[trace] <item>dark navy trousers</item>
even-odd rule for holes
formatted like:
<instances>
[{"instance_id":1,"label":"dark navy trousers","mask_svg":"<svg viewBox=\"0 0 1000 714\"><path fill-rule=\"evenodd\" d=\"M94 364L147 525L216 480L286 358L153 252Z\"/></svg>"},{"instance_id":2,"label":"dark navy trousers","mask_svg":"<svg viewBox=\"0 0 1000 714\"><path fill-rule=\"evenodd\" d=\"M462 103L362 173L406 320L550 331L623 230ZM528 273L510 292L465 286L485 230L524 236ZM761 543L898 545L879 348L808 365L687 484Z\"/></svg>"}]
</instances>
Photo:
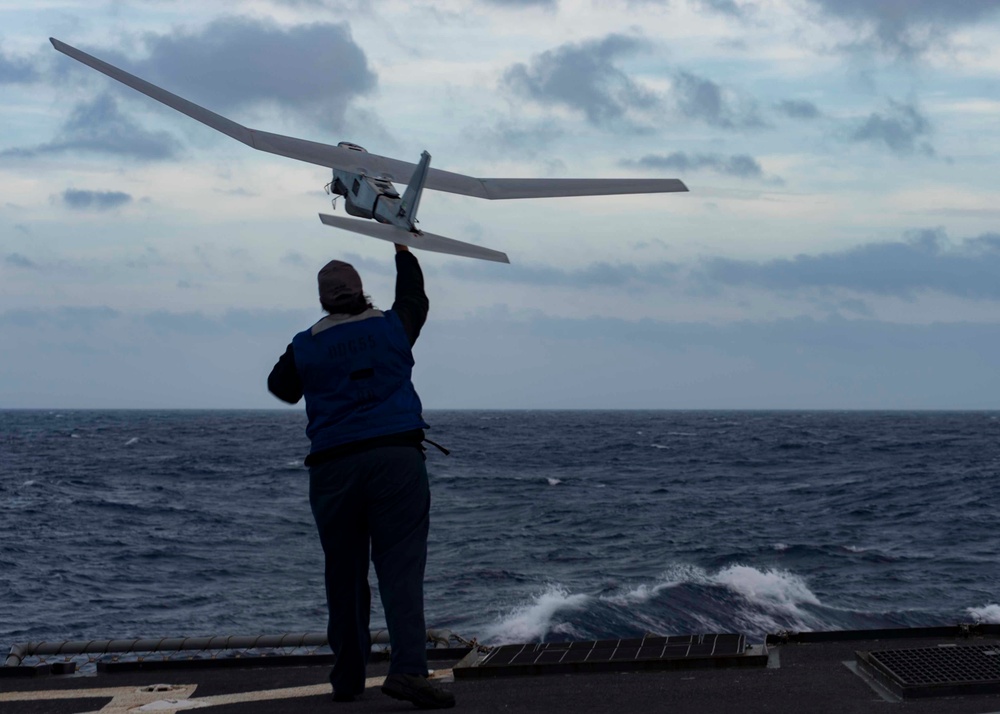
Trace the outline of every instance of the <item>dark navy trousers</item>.
<instances>
[{"instance_id":1,"label":"dark navy trousers","mask_svg":"<svg viewBox=\"0 0 1000 714\"><path fill-rule=\"evenodd\" d=\"M329 612L328 639L336 658L330 677L335 692L357 694L365 689L365 670L371 647L369 626L371 594L368 580L369 560L374 564L391 644L390 673L427 675L426 634L423 607L423 587L429 524L430 493L423 452L413 446L381 446L310 467L310 501L325 556L325 581Z\"/></svg>"}]
</instances>

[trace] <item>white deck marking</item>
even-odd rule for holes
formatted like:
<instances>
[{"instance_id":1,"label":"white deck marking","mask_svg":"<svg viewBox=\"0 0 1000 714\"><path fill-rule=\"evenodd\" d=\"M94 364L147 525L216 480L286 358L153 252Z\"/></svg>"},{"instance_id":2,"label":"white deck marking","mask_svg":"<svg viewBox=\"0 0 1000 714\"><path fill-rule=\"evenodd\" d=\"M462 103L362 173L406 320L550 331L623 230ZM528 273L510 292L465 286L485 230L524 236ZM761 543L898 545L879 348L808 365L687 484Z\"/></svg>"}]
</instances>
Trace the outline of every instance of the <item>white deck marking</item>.
<instances>
[{"instance_id":1,"label":"white deck marking","mask_svg":"<svg viewBox=\"0 0 1000 714\"><path fill-rule=\"evenodd\" d=\"M156 712L160 714L174 714L188 709L207 708L228 704L318 696L332 693L329 682L323 684L257 691L240 692L206 697L191 698L197 688L195 684L164 685L156 684L140 687L88 688L14 692L0 693L0 701L41 701L86 698L112 698L103 708L85 714L129 714L135 712ZM429 678L440 681L448 681L452 674L451 668L434 671ZM380 687L384 682L384 676L366 678L366 688Z\"/></svg>"},{"instance_id":2,"label":"white deck marking","mask_svg":"<svg viewBox=\"0 0 1000 714\"><path fill-rule=\"evenodd\" d=\"M162 685L154 684L142 687L91 688L0 693L0 702L9 701L43 701L84 698L112 698L102 709L87 714L125 714L152 702L170 699L178 702L178 706L166 711L176 711L182 707L191 708L179 702L189 699L198 686L193 684L171 685Z\"/></svg>"}]
</instances>

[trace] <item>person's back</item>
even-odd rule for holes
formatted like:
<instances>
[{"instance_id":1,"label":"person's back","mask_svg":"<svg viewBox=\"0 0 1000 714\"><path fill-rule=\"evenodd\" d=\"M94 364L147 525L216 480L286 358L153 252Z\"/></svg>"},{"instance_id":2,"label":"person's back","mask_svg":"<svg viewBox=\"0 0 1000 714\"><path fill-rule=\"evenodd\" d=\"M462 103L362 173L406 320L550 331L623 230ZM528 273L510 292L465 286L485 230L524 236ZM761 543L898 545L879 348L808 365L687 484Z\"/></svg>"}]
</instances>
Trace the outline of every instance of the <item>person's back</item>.
<instances>
[{"instance_id":1,"label":"person's back","mask_svg":"<svg viewBox=\"0 0 1000 714\"><path fill-rule=\"evenodd\" d=\"M453 695L427 682L426 635L423 612L423 583L429 522L430 497L422 444L425 427L420 400L411 382L412 348L426 319L429 306L418 261L402 246L397 245L396 297L391 311L377 311L363 293L360 278L350 265L333 260L318 273L320 303L329 315L296 335L268 377L268 389L284 402L295 403L305 396L311 449L306 459L310 474L310 502L325 554L327 598L330 616L327 636L337 658L330 677L336 701L351 701L365 691L365 668L370 652L368 562L374 562L391 642L390 671L381 691L424 708L446 708L454 705Z\"/></svg>"}]
</instances>

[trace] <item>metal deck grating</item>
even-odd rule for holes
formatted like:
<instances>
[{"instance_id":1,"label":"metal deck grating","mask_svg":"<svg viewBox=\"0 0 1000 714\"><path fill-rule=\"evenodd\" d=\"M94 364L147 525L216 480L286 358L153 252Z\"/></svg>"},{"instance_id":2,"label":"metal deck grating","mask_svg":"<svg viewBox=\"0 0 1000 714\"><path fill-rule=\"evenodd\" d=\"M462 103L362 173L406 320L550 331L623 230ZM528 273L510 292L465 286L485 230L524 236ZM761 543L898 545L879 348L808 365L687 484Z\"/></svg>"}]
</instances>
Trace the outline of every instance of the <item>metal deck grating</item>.
<instances>
[{"instance_id":1,"label":"metal deck grating","mask_svg":"<svg viewBox=\"0 0 1000 714\"><path fill-rule=\"evenodd\" d=\"M946 645L933 647L865 652L856 652L859 665L900 696L910 697L942 696L966 693L975 694L1000 692L1000 643L980 645Z\"/></svg>"},{"instance_id":2,"label":"metal deck grating","mask_svg":"<svg viewBox=\"0 0 1000 714\"><path fill-rule=\"evenodd\" d=\"M710 634L706 635L663 636L595 641L506 645L495 648L458 676L497 676L511 674L541 674L580 671L624 671L642 669L666 669L705 666L765 665L766 653L755 657L748 653L745 636L737 634Z\"/></svg>"}]
</instances>

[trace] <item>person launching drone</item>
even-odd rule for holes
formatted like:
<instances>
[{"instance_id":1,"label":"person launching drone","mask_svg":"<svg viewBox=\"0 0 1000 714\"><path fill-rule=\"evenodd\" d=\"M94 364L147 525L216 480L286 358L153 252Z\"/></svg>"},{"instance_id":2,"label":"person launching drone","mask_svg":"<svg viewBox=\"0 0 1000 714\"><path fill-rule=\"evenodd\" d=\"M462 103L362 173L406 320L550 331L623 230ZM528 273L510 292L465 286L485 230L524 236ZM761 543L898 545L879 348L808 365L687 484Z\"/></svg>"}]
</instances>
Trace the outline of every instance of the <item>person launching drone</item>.
<instances>
[{"instance_id":1,"label":"person launching drone","mask_svg":"<svg viewBox=\"0 0 1000 714\"><path fill-rule=\"evenodd\" d=\"M391 664L382 691L392 697L412 702L420 708L451 708L455 702L453 695L427 681L426 633L423 606L423 586L429 523L430 494L422 444L425 430L421 403L411 381L412 348L427 317L429 307L419 263L405 246L397 244L395 302L385 313L373 307L353 266L333 260L318 272L319 302L328 315L294 338L268 376L268 390L281 400L294 404L305 396L311 449L305 461L310 474L310 502L325 556L325 582L329 613L328 638L336 660L330 675L334 701L352 701L365 691L365 671L371 648L369 624L371 591L368 582L369 560L374 563L390 638Z\"/></svg>"}]
</instances>

